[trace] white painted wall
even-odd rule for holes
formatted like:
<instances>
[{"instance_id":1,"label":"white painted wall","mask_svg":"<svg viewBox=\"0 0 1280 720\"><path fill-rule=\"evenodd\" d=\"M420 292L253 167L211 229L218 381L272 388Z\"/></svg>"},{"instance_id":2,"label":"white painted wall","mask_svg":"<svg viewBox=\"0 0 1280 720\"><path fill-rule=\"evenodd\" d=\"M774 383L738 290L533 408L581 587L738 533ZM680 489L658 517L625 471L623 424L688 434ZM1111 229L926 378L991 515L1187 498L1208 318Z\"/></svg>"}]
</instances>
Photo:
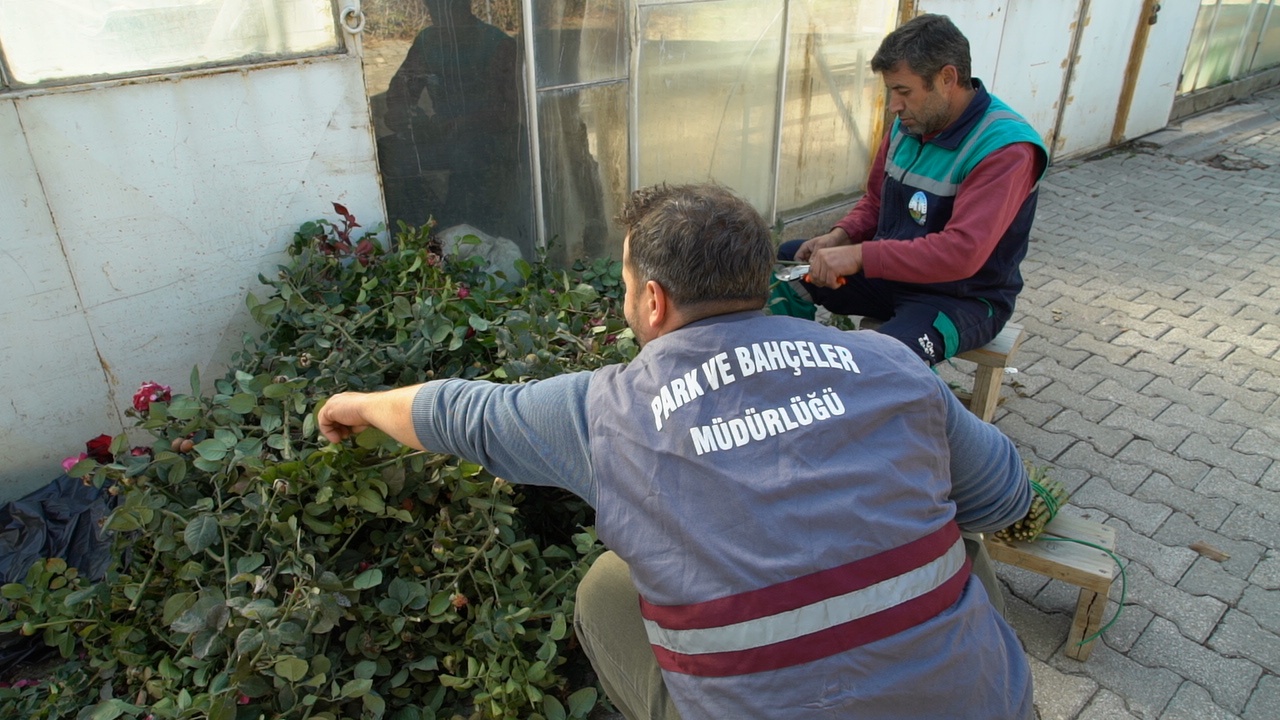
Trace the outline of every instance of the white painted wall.
<instances>
[{"instance_id":1,"label":"white painted wall","mask_svg":"<svg viewBox=\"0 0 1280 720\"><path fill-rule=\"evenodd\" d=\"M987 81L989 89L1026 117L1049 144L1055 160L1108 147L1118 110L1130 53L1143 2L1139 0L919 0L917 11L949 15L970 40L974 75ZM1149 36L1125 131L1126 139L1157 131L1167 125L1199 0L1165 0ZM1080 38L1073 55L1071 48L1078 29ZM1063 103L1063 86L1071 84Z\"/></svg>"},{"instance_id":2,"label":"white painted wall","mask_svg":"<svg viewBox=\"0 0 1280 720\"><path fill-rule=\"evenodd\" d=\"M303 221L335 217L330 202L340 201L368 226L385 217L359 57L344 55L294 63L50 91L0 99L0 235L0 394L0 503L18 497L57 477L61 458L83 451L83 442L100 433L116 434L129 423L123 413L139 383L150 379L186 392L193 365L210 381L236 348L249 324L243 301L261 273L273 274L292 233Z\"/></svg>"}]
</instances>

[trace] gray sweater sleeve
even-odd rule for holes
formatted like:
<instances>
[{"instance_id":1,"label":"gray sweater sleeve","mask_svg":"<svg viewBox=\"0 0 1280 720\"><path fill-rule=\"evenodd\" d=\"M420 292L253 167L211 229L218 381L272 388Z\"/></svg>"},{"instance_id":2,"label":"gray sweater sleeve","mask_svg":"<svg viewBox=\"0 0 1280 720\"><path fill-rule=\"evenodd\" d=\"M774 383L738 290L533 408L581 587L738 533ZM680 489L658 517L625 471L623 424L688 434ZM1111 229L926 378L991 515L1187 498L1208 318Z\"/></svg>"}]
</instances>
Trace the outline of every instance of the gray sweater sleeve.
<instances>
[{"instance_id":1,"label":"gray sweater sleeve","mask_svg":"<svg viewBox=\"0 0 1280 720\"><path fill-rule=\"evenodd\" d=\"M976 417L963 406L943 381L938 379L947 404L947 436L951 452L952 498L957 507L956 521L963 530L974 532L994 532L1010 525L1023 517L1029 510L1032 494L1025 466L1014 445L1000 430Z\"/></svg>"},{"instance_id":2,"label":"gray sweater sleeve","mask_svg":"<svg viewBox=\"0 0 1280 720\"><path fill-rule=\"evenodd\" d=\"M521 384L497 384L483 381L443 380L426 383L415 396L412 409L415 432L424 446L432 451L450 454L481 465L494 474L515 483L556 486L567 489L595 506L598 495L590 460L586 405L587 390L592 376L591 372L579 372Z\"/></svg>"}]
</instances>

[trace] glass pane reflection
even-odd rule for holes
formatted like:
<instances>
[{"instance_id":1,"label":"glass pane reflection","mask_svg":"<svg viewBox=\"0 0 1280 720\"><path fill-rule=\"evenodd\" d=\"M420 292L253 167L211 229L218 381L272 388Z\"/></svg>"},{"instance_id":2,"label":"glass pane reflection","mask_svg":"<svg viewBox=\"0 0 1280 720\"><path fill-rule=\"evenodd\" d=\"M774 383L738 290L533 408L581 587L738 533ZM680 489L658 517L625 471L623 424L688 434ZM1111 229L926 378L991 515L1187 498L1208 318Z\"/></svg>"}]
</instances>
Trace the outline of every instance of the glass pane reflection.
<instances>
[{"instance_id":1,"label":"glass pane reflection","mask_svg":"<svg viewBox=\"0 0 1280 720\"><path fill-rule=\"evenodd\" d=\"M0 0L0 37L12 82L29 85L49 80L135 74L150 71L229 62L256 56L274 57L339 49L339 43L332 0L128 0L32 2L28 0Z\"/></svg>"},{"instance_id":2,"label":"glass pane reflection","mask_svg":"<svg viewBox=\"0 0 1280 720\"><path fill-rule=\"evenodd\" d=\"M863 189L880 123L875 120L883 108L883 85L879 76L870 70L870 61L883 37L893 28L897 0L866 0L852 5L844 0L794 0L791 6L789 49L778 186L778 211L793 212L824 206L843 199Z\"/></svg>"},{"instance_id":3,"label":"glass pane reflection","mask_svg":"<svg viewBox=\"0 0 1280 720\"><path fill-rule=\"evenodd\" d=\"M625 30L625 0L536 0L533 9L538 29L535 35L536 81L539 88L543 88L624 78L627 73L628 52Z\"/></svg>"},{"instance_id":4,"label":"glass pane reflection","mask_svg":"<svg viewBox=\"0 0 1280 720\"><path fill-rule=\"evenodd\" d=\"M639 186L660 182L697 182L713 178L740 193L767 217L772 214L774 141L783 22L782 3L761 3L754 0L722 0L665 6L640 7L638 97Z\"/></svg>"},{"instance_id":5,"label":"glass pane reflection","mask_svg":"<svg viewBox=\"0 0 1280 720\"><path fill-rule=\"evenodd\" d=\"M618 210L628 191L627 110L626 83L619 83L574 90L556 90L539 94L538 109L544 209L549 245L548 260L566 266L575 259L607 257L621 260L622 233L615 221Z\"/></svg>"},{"instance_id":6,"label":"glass pane reflection","mask_svg":"<svg viewBox=\"0 0 1280 720\"><path fill-rule=\"evenodd\" d=\"M378 142L378 152L390 227L395 228L399 222L418 227L434 217L441 230L465 223L485 233L515 242L526 259L533 257L532 213L528 142L521 95L523 56L519 41L519 0L469 2L465 0L423 0L429 23L408 41L371 36L368 55L374 65L398 63L383 92L370 96ZM370 83L370 93L377 88L376 81Z\"/></svg>"}]
</instances>

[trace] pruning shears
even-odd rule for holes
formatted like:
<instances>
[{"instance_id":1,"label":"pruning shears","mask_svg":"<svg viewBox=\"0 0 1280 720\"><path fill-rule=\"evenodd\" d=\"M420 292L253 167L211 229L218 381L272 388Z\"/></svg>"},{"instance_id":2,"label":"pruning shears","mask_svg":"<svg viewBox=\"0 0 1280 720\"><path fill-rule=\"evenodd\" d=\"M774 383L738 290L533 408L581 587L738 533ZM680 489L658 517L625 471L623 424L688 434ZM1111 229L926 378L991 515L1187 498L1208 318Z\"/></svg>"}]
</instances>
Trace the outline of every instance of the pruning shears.
<instances>
[{"instance_id":1,"label":"pruning shears","mask_svg":"<svg viewBox=\"0 0 1280 720\"><path fill-rule=\"evenodd\" d=\"M810 282L810 264L798 264L780 268L774 273L776 279L780 281L787 282L797 280L802 280L805 282ZM842 276L837 278L837 286L845 285L846 279Z\"/></svg>"}]
</instances>

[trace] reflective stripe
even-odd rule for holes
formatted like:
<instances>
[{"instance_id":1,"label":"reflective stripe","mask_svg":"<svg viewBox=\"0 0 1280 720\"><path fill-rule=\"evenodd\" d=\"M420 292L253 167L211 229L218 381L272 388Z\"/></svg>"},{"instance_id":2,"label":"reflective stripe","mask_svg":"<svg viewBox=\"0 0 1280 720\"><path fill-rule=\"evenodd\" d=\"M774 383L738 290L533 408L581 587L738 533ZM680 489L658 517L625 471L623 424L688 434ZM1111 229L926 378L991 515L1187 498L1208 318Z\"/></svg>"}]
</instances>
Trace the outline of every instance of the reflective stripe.
<instances>
[{"instance_id":1,"label":"reflective stripe","mask_svg":"<svg viewBox=\"0 0 1280 720\"><path fill-rule=\"evenodd\" d=\"M968 578L968 562L958 528L951 522L930 536L862 560L755 591L687 606L654 606L641 599L641 609L648 636L660 666L671 671L704 676L736 675L790 666L832 655L897 633L928 620L956 602Z\"/></svg>"}]
</instances>

